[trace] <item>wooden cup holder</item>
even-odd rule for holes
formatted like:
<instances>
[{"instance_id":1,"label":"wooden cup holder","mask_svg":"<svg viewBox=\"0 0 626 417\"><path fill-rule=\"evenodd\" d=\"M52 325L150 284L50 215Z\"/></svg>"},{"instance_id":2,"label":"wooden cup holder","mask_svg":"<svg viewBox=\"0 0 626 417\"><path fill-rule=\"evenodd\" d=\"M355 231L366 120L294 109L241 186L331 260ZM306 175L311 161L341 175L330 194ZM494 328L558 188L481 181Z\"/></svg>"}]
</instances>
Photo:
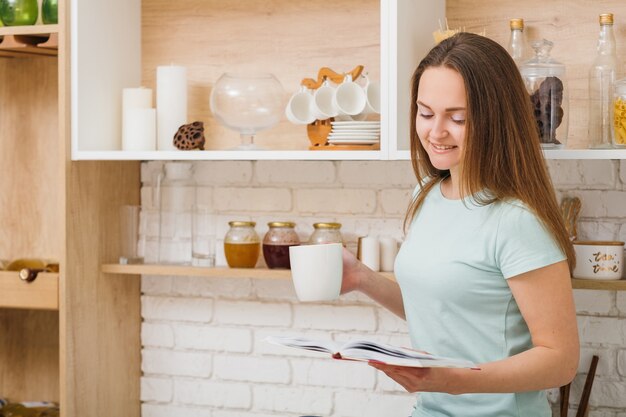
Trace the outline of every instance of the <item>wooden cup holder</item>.
<instances>
[{"instance_id":1,"label":"wooden cup holder","mask_svg":"<svg viewBox=\"0 0 626 417\"><path fill-rule=\"evenodd\" d=\"M336 145L328 143L328 137L332 129L331 123L335 119L333 118L323 120L319 120L307 125L307 135L310 142L309 150L380 150L380 143L369 145ZM301 81L301 85L309 89L314 90L322 86L325 80L329 80L336 84L340 84L345 79L346 75L351 75L352 80L356 80L361 74L364 68L361 64L350 71L345 73L339 73L327 67L322 67L318 72L317 79L306 78Z\"/></svg>"}]
</instances>

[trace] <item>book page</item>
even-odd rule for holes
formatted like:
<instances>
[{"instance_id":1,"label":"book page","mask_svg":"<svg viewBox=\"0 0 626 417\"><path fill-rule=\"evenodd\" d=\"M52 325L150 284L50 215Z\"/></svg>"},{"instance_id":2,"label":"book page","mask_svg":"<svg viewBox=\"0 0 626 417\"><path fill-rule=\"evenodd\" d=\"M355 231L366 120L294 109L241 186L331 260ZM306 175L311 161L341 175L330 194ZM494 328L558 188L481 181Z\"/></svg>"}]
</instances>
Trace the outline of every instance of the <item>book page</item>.
<instances>
[{"instance_id":1,"label":"book page","mask_svg":"<svg viewBox=\"0 0 626 417\"><path fill-rule=\"evenodd\" d=\"M327 353L332 355L340 351L340 344L330 340L316 340L299 337L267 336L264 340L270 343L283 346Z\"/></svg>"}]
</instances>

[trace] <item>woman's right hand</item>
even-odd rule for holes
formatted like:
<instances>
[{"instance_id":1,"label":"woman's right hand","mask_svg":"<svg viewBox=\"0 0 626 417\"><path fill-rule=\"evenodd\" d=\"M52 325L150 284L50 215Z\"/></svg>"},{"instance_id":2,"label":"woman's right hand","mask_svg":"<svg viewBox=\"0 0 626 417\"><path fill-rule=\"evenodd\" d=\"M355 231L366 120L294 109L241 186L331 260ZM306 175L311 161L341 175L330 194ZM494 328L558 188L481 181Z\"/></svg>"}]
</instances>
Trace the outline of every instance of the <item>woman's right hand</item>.
<instances>
[{"instance_id":1,"label":"woman's right hand","mask_svg":"<svg viewBox=\"0 0 626 417\"><path fill-rule=\"evenodd\" d=\"M361 280L364 270L364 265L357 259L355 255L344 247L343 250L343 274L341 290L341 294L343 294L360 289Z\"/></svg>"}]
</instances>

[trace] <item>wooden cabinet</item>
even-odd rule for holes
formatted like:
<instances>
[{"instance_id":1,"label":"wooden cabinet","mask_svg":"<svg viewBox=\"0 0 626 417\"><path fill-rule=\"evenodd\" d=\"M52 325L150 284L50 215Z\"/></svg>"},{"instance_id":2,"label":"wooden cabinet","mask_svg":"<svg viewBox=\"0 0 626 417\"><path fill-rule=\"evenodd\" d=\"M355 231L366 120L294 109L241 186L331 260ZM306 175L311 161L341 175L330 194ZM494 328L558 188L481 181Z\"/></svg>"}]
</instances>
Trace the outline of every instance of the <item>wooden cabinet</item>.
<instances>
[{"instance_id":1,"label":"wooden cabinet","mask_svg":"<svg viewBox=\"0 0 626 417\"><path fill-rule=\"evenodd\" d=\"M59 274L42 274L31 284L20 283L16 272L0 272L0 394L16 401L51 400L60 402L63 416L140 415L139 387L140 369L140 304L139 283L102 276L100 264L116 260L118 255L118 207L123 204L137 204L139 200L139 162L72 162L70 158L70 37L69 24L70 4L63 1L59 3L59 24L44 27L0 28L0 34L6 37L0 45L0 107L0 171L0 228L3 238L0 244L0 257L8 259L35 257L59 260ZM19 47L5 43L7 38L39 35L53 32L59 46L43 52L38 46ZM91 130L96 133L101 126L93 125Z\"/></svg>"}]
</instances>

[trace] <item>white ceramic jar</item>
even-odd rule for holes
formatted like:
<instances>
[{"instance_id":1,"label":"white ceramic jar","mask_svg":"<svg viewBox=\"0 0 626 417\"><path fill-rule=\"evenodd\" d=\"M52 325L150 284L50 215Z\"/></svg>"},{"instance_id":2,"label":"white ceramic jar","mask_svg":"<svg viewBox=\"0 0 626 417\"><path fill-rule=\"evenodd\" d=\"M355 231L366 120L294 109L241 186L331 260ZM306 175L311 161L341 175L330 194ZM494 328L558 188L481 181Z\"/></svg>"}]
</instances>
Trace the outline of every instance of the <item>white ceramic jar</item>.
<instances>
[{"instance_id":1,"label":"white ceramic jar","mask_svg":"<svg viewBox=\"0 0 626 417\"><path fill-rule=\"evenodd\" d=\"M606 280L618 280L622 278L623 271L624 251L624 242L612 241L574 241L573 243L577 258L576 262L576 266L573 272L574 278Z\"/></svg>"}]
</instances>

